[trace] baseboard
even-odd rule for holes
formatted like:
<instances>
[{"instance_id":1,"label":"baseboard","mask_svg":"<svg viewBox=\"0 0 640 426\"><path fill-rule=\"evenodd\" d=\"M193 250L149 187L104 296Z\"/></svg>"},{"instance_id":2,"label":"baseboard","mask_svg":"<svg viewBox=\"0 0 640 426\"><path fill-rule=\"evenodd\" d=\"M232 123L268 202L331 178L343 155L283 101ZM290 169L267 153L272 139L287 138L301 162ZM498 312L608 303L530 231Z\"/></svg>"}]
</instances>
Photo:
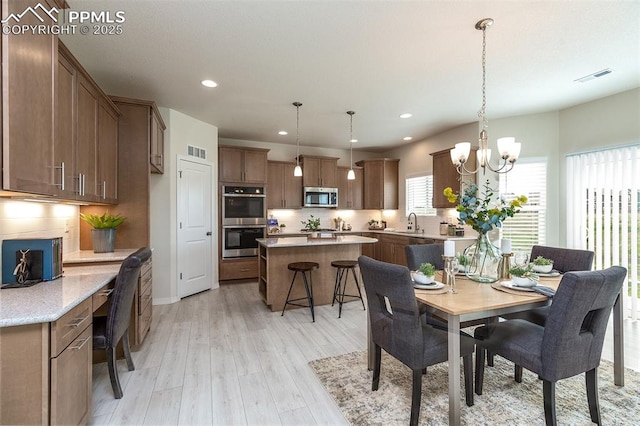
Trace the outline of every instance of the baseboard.
<instances>
[{"instance_id":1,"label":"baseboard","mask_svg":"<svg viewBox=\"0 0 640 426\"><path fill-rule=\"evenodd\" d=\"M176 297L172 297L170 298L153 298L152 304L155 305L159 305L172 304L177 302L181 299Z\"/></svg>"}]
</instances>

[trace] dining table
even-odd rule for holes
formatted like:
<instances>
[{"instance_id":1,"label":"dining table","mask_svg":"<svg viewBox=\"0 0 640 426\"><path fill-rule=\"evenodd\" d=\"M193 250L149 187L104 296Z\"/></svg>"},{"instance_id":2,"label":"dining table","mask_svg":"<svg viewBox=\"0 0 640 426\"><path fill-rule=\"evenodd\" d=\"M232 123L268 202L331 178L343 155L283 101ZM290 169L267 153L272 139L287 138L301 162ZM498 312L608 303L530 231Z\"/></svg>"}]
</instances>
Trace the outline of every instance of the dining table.
<instances>
[{"instance_id":1,"label":"dining table","mask_svg":"<svg viewBox=\"0 0 640 426\"><path fill-rule=\"evenodd\" d=\"M499 316L543 306L550 304L550 298L539 293L505 286L508 280L497 281L491 284L472 281L462 274L455 274L455 294L443 289L435 290L414 289L417 301L426 306L428 312L448 321L448 357L449 425L460 425L461 404L460 355L460 337L461 324L484 319L489 321L496 320ZM622 320L623 316L622 299L619 295L613 309L614 331L614 383L619 386L624 386L624 369ZM563 276L556 273L554 276L540 276L539 285L557 289ZM369 370L373 368L373 343L369 332L368 361ZM444 282L441 271L436 276L436 280Z\"/></svg>"}]
</instances>

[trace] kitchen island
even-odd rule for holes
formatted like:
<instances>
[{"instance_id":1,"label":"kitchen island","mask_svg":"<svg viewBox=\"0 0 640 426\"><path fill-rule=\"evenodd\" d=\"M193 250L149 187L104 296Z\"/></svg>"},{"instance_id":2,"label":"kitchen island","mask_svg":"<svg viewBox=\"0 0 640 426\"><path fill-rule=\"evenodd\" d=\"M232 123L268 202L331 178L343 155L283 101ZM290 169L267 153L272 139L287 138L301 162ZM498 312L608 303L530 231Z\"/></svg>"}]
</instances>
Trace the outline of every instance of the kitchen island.
<instances>
[{"instance_id":1,"label":"kitchen island","mask_svg":"<svg viewBox=\"0 0 640 426\"><path fill-rule=\"evenodd\" d=\"M280 311L284 306L293 274L287 267L290 262L316 262L320 265L318 270L312 272L314 304L316 306L328 304L332 302L335 280L336 269L330 265L333 260L357 260L361 253L361 245L376 243L378 239L353 235L342 235L329 238L290 237L258 239L259 247L259 291L263 300L272 311ZM304 297L304 287L300 281L300 285L295 285L292 291L291 298ZM346 293L351 294L357 294L354 284L349 280Z\"/></svg>"}]
</instances>

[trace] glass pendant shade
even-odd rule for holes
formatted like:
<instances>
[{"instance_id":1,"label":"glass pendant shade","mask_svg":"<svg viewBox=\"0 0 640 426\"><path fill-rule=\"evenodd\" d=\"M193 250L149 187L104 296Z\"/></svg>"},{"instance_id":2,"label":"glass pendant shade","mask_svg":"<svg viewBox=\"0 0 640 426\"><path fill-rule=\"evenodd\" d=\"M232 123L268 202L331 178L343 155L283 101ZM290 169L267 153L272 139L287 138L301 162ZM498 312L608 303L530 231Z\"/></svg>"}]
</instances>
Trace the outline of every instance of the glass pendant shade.
<instances>
[{"instance_id":1,"label":"glass pendant shade","mask_svg":"<svg viewBox=\"0 0 640 426\"><path fill-rule=\"evenodd\" d=\"M302 169L300 165L296 165L296 167L294 169L294 177L301 177L303 176Z\"/></svg>"},{"instance_id":2,"label":"glass pendant shade","mask_svg":"<svg viewBox=\"0 0 640 426\"><path fill-rule=\"evenodd\" d=\"M355 180L355 171L352 169L351 168L348 172L347 177L348 180Z\"/></svg>"}]
</instances>

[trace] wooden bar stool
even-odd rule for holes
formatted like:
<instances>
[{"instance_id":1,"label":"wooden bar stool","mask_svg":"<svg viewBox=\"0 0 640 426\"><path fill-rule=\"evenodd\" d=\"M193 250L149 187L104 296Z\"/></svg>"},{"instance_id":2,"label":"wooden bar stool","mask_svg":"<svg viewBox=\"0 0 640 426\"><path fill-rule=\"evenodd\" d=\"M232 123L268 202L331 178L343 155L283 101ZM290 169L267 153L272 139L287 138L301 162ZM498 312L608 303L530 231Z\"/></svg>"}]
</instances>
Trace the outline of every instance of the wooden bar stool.
<instances>
[{"instance_id":1,"label":"wooden bar stool","mask_svg":"<svg viewBox=\"0 0 640 426\"><path fill-rule=\"evenodd\" d=\"M357 260L335 260L337 261L332 261L331 266L337 268L332 304L332 307L336 301L339 303L339 318L341 318L342 305L343 305L345 297L354 297L360 299L364 310L366 310L357 277L355 273L355 269L358 264ZM359 295L354 295L346 294L346 289L349 272L350 270L351 272Z\"/></svg>"},{"instance_id":2,"label":"wooden bar stool","mask_svg":"<svg viewBox=\"0 0 640 426\"><path fill-rule=\"evenodd\" d=\"M294 271L294 275L288 292L287 297L281 316L283 316L288 304L301 307L310 307L313 322L315 322L314 307L312 281L312 271L313 271L319 268L319 264L315 262L293 262L288 265L289 270ZM306 293L306 297L304 297L293 299L289 299L298 272L301 273ZM293 302L295 302L306 299L307 301L307 305L298 304ZM307 279L307 272L309 273L309 277Z\"/></svg>"}]
</instances>

